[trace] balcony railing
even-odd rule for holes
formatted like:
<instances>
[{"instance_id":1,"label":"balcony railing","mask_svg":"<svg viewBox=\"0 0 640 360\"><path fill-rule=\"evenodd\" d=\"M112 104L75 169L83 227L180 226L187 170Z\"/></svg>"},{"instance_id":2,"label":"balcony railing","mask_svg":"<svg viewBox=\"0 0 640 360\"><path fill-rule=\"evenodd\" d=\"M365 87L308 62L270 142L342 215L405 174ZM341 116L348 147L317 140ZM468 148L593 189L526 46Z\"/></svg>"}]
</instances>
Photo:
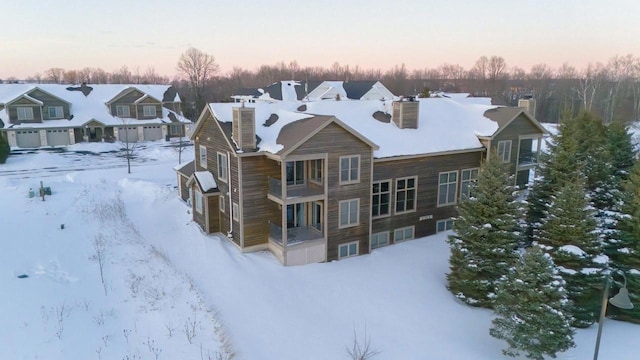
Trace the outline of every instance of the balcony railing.
<instances>
[{"instance_id":1,"label":"balcony railing","mask_svg":"<svg viewBox=\"0 0 640 360\"><path fill-rule=\"evenodd\" d=\"M524 150L524 152L521 148L518 160L518 162L519 166L534 165L538 163L538 156L537 152Z\"/></svg>"},{"instance_id":2,"label":"balcony railing","mask_svg":"<svg viewBox=\"0 0 640 360\"><path fill-rule=\"evenodd\" d=\"M306 183L297 185L288 185L286 190L287 198L297 198L302 197L319 195L323 195L324 191L323 185L307 182ZM269 194L278 198L283 199L282 188L282 184L281 180L269 177L268 179L269 183Z\"/></svg>"},{"instance_id":3,"label":"balcony railing","mask_svg":"<svg viewBox=\"0 0 640 360\"><path fill-rule=\"evenodd\" d=\"M313 225L302 226L287 229L287 246L293 245L307 241L315 240L323 238L323 234L322 230L317 230L323 228L322 224L315 224ZM282 234L283 236L282 227L270 222L270 238L282 246L283 244Z\"/></svg>"}]
</instances>

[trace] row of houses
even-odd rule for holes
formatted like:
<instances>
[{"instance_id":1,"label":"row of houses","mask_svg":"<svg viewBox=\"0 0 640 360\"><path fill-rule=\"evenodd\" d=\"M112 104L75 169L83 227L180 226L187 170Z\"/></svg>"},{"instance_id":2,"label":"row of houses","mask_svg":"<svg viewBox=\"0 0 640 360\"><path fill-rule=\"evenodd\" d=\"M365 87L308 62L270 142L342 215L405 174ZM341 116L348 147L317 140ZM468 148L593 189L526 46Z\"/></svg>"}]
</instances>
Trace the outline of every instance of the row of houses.
<instances>
[{"instance_id":1,"label":"row of houses","mask_svg":"<svg viewBox=\"0 0 640 360\"><path fill-rule=\"evenodd\" d=\"M104 141L123 141L132 142L164 139L185 134L185 125L191 123L181 114L181 100L174 87L167 85L118 85L108 84L72 86L53 84L0 84L0 128L6 135L11 147L24 148L36 148L46 146L63 146L81 142Z\"/></svg>"},{"instance_id":2,"label":"row of houses","mask_svg":"<svg viewBox=\"0 0 640 360\"><path fill-rule=\"evenodd\" d=\"M254 98L253 102L208 104L197 121L192 136L195 146L195 161L176 167L180 196L191 204L194 221L207 233L223 233L242 252L269 250L285 265L297 265L335 260L368 253L376 248L451 229L459 200L469 194L469 185L477 178L481 161L494 151L505 162L518 185L527 184L536 166L544 129L528 111L522 108L492 106L490 99L461 96L442 96L424 99L400 98L351 99L343 96L329 96L312 101L292 95L282 99ZM286 86L301 86L293 82L280 82L281 89Z\"/></svg>"}]
</instances>

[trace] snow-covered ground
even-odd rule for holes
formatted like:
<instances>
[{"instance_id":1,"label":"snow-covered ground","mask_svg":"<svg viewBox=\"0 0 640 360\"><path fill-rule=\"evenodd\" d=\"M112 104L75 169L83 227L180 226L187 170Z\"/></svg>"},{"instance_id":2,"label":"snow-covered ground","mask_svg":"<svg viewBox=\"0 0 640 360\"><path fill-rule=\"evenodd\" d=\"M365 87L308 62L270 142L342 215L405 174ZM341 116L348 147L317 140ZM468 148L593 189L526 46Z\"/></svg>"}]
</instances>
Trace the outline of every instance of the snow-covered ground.
<instances>
[{"instance_id":1,"label":"snow-covered ground","mask_svg":"<svg viewBox=\"0 0 640 360\"><path fill-rule=\"evenodd\" d=\"M118 157L113 144L81 144L68 147L66 152L37 151L11 156L0 169L0 359L215 359L235 353L234 359L348 359L345 348L353 343L354 333L363 343L365 336L379 353L375 359L501 359L504 344L488 335L492 312L460 304L445 288L449 252L444 233L379 249L371 254L335 262L285 268L268 252L242 254L226 240L203 234L191 220L188 207L176 197L174 168L178 153L161 141L140 148L131 173L127 175L125 159ZM601 358L638 359L640 326L606 320L600 352ZM576 332L577 347L559 355L560 360L592 358L597 326ZM53 191L51 196L29 198L29 189L38 189L40 180ZM99 258L102 253L105 287L101 282ZM102 241L105 251L95 250ZM186 156L190 160L194 153L189 149Z\"/></svg>"}]
</instances>

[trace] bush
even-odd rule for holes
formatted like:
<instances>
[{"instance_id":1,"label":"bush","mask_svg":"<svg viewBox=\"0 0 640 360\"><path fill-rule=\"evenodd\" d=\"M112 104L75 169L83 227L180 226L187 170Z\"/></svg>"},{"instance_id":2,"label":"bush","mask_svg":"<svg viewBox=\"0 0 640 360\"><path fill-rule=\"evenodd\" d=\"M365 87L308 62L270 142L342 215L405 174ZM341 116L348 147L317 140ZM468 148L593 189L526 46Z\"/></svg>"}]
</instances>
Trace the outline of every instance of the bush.
<instances>
[{"instance_id":1,"label":"bush","mask_svg":"<svg viewBox=\"0 0 640 360\"><path fill-rule=\"evenodd\" d=\"M3 135L0 131L0 164L1 164L5 163L10 153L10 148L6 134Z\"/></svg>"}]
</instances>

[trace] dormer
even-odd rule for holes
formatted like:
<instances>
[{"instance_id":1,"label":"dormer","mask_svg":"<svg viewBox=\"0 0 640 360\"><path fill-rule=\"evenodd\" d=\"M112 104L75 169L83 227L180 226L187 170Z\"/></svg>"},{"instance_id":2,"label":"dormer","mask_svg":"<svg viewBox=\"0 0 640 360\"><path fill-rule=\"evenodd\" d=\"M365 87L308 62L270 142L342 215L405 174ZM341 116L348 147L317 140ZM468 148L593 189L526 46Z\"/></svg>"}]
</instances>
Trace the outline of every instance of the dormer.
<instances>
[{"instance_id":1,"label":"dormer","mask_svg":"<svg viewBox=\"0 0 640 360\"><path fill-rule=\"evenodd\" d=\"M123 90L105 104L109 107L111 115L122 118L150 119L162 117L162 101L150 95L145 93L134 87L130 87Z\"/></svg>"},{"instance_id":2,"label":"dormer","mask_svg":"<svg viewBox=\"0 0 640 360\"><path fill-rule=\"evenodd\" d=\"M400 98L400 100L393 102L392 120L399 128L404 129L418 129L419 106L419 102L413 97L407 97L405 98Z\"/></svg>"},{"instance_id":3,"label":"dormer","mask_svg":"<svg viewBox=\"0 0 640 360\"><path fill-rule=\"evenodd\" d=\"M256 146L255 117L255 108L246 107L234 107L232 110L232 137L240 151L247 151L254 150Z\"/></svg>"},{"instance_id":4,"label":"dormer","mask_svg":"<svg viewBox=\"0 0 640 360\"><path fill-rule=\"evenodd\" d=\"M7 108L10 123L18 124L21 123L40 123L44 120L57 120L70 118L71 104L65 100L41 89L37 87L29 91L6 103L5 106Z\"/></svg>"}]
</instances>

